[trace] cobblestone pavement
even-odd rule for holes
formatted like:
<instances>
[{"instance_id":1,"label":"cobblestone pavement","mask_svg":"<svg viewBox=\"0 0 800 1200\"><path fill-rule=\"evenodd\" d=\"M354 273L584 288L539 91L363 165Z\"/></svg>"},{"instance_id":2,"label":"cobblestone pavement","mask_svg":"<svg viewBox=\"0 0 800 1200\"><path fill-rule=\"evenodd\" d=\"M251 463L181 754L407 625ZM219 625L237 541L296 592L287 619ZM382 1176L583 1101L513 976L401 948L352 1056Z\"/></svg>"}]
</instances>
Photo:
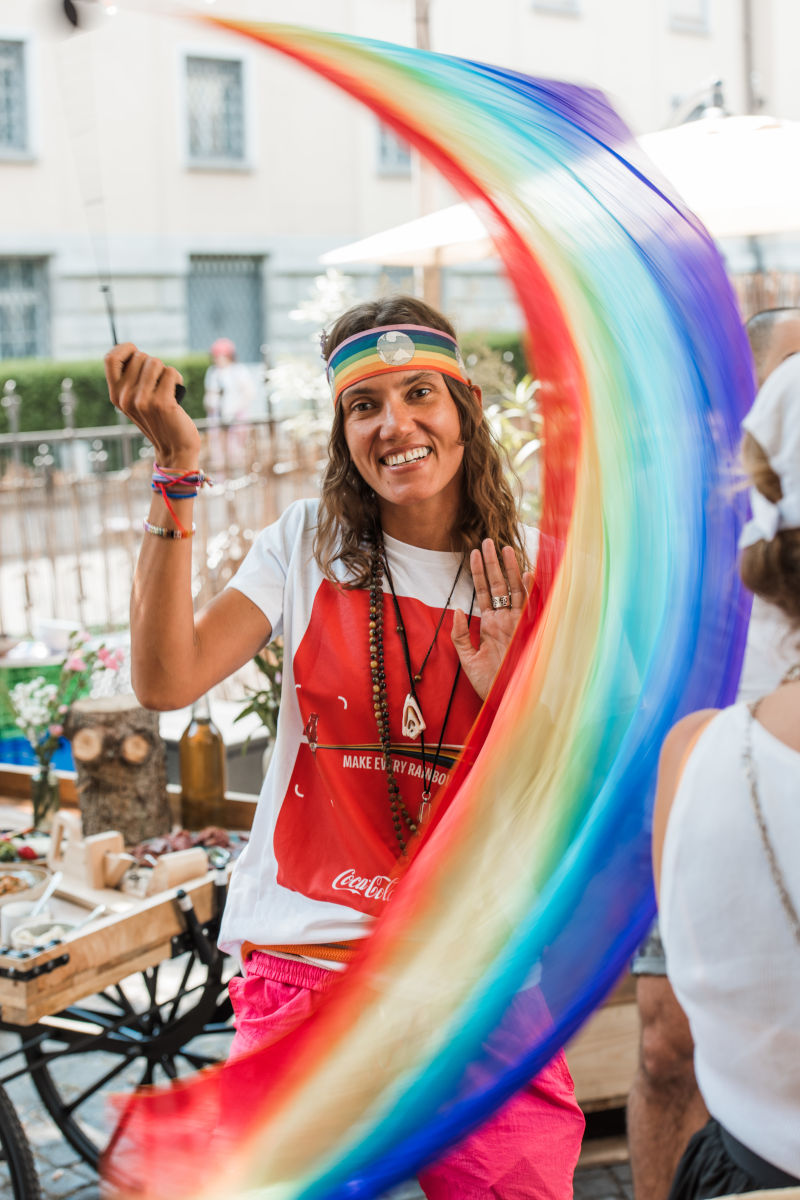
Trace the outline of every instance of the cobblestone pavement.
<instances>
[{"instance_id":1,"label":"cobblestone pavement","mask_svg":"<svg viewBox=\"0 0 800 1200\"><path fill-rule=\"evenodd\" d=\"M27 1122L27 1133L34 1141L35 1158L44 1200L101 1200L101 1193L95 1173L83 1163L52 1126L47 1130L48 1121ZM575 1200L632 1200L633 1195L628 1164L622 1164L609 1167L592 1167L579 1170L576 1174L574 1194ZM393 1191L390 1200L417 1200L423 1195L414 1185ZM11 1200L10 1186L0 1187L1 1200Z\"/></svg>"},{"instance_id":2,"label":"cobblestone pavement","mask_svg":"<svg viewBox=\"0 0 800 1200\"><path fill-rule=\"evenodd\" d=\"M96 1174L85 1164L65 1141L54 1124L44 1112L37 1096L28 1079L19 1079L7 1087L32 1145L44 1200L100 1200L101 1194ZM581 1169L576 1173L574 1194L575 1200L633 1200L628 1163L604 1167L594 1166ZM423 1195L414 1184L392 1191L391 1200L419 1200ZM3 1178L0 1166L0 1200L11 1200L12 1194L8 1180Z\"/></svg>"},{"instance_id":3,"label":"cobblestone pavement","mask_svg":"<svg viewBox=\"0 0 800 1200\"><path fill-rule=\"evenodd\" d=\"M6 1089L13 1103L33 1149L43 1200L100 1200L101 1192L96 1174L67 1143L45 1110L29 1078L23 1075L7 1084ZM576 1173L574 1194L575 1200L633 1200L628 1163L619 1163L611 1166L585 1166ZM394 1189L386 1200L422 1200L422 1194L415 1183ZM11 1188L5 1165L0 1162L0 1200L12 1200ZM0 1034L0 1055L9 1052L16 1044L16 1039L10 1034Z\"/></svg>"}]
</instances>

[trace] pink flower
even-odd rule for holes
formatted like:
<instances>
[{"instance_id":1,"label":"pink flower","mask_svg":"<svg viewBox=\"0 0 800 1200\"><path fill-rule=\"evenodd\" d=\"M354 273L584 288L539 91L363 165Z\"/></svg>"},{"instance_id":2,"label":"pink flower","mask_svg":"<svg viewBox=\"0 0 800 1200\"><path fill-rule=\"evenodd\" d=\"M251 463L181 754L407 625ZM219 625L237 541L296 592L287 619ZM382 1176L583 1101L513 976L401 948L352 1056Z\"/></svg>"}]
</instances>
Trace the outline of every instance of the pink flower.
<instances>
[{"instance_id":1,"label":"pink flower","mask_svg":"<svg viewBox=\"0 0 800 1200\"><path fill-rule=\"evenodd\" d=\"M101 647L98 652L98 657L102 664L109 670L114 671L118 670L124 660L124 653L120 648L112 652L105 647Z\"/></svg>"},{"instance_id":2,"label":"pink flower","mask_svg":"<svg viewBox=\"0 0 800 1200\"><path fill-rule=\"evenodd\" d=\"M53 737L58 738L63 734L63 726L60 724L51 724L48 729L48 733Z\"/></svg>"},{"instance_id":3,"label":"pink flower","mask_svg":"<svg viewBox=\"0 0 800 1200\"><path fill-rule=\"evenodd\" d=\"M86 664L80 652L76 651L69 655L63 668L68 671L84 671L87 669Z\"/></svg>"},{"instance_id":4,"label":"pink flower","mask_svg":"<svg viewBox=\"0 0 800 1200\"><path fill-rule=\"evenodd\" d=\"M75 640L80 644L86 644L90 639L90 634L86 631L77 631L75 635Z\"/></svg>"}]
</instances>

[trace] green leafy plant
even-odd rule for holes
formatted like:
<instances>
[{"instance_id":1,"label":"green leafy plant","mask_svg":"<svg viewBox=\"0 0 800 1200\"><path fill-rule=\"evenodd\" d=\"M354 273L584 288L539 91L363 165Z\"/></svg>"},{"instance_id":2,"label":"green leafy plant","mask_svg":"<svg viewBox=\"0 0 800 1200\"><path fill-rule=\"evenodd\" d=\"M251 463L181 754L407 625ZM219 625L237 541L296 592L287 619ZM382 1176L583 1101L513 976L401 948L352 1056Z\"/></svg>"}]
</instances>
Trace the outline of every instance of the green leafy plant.
<instances>
[{"instance_id":1,"label":"green leafy plant","mask_svg":"<svg viewBox=\"0 0 800 1200\"><path fill-rule=\"evenodd\" d=\"M235 719L234 723L251 714L256 714L273 739L276 734L282 687L283 657L284 648L282 639L277 638L254 658L253 662L263 677L262 686L258 688L246 687L247 697L245 706Z\"/></svg>"},{"instance_id":2,"label":"green leafy plant","mask_svg":"<svg viewBox=\"0 0 800 1200\"><path fill-rule=\"evenodd\" d=\"M8 380L13 379L22 402L19 417L21 431L60 429L64 425L59 401L62 379L72 379L75 403L75 428L114 425L118 420L109 400L102 358L87 361L60 361L33 359L5 360L0 365L0 394ZM204 376L209 362L208 354L193 354L184 356L168 356L167 360L181 372L188 391L182 404L193 418L203 417ZM0 433L9 432L8 411L3 406L0 410Z\"/></svg>"},{"instance_id":3,"label":"green leafy plant","mask_svg":"<svg viewBox=\"0 0 800 1200\"><path fill-rule=\"evenodd\" d=\"M521 486L520 515L525 524L538 524L541 514L541 465L543 450L543 420L535 405L538 382L526 375L516 385L513 390L494 397L485 410L487 419L495 437L505 450L511 467Z\"/></svg>"}]
</instances>

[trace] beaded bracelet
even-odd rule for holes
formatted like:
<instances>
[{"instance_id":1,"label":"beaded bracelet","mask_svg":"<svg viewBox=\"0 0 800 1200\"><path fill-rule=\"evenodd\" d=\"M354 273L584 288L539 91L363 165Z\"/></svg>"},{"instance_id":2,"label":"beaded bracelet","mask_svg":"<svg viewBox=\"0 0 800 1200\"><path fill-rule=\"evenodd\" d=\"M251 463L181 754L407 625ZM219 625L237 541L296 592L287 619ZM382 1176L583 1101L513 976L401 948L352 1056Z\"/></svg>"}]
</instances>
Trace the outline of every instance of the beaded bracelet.
<instances>
[{"instance_id":1,"label":"beaded bracelet","mask_svg":"<svg viewBox=\"0 0 800 1200\"><path fill-rule=\"evenodd\" d=\"M145 518L143 525L145 532L161 538L178 540L190 538L194 535L196 527L193 523L190 532L182 528L174 530L162 527L152 524Z\"/></svg>"}]
</instances>

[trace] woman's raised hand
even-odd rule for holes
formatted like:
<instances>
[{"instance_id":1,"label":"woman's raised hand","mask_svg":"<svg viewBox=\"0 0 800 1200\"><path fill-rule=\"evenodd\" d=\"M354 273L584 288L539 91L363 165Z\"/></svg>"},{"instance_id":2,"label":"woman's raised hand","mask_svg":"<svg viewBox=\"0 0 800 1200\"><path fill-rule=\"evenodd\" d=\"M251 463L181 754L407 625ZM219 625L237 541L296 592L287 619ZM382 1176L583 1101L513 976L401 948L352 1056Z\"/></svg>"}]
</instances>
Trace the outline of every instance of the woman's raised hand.
<instances>
[{"instance_id":1,"label":"woman's raised hand","mask_svg":"<svg viewBox=\"0 0 800 1200\"><path fill-rule=\"evenodd\" d=\"M163 468L190 470L198 467L200 453L200 435L193 421L177 402L174 388L183 381L177 370L146 354L130 342L113 346L105 357L105 370L111 402L139 428L155 449L156 461Z\"/></svg>"},{"instance_id":2,"label":"woman's raised hand","mask_svg":"<svg viewBox=\"0 0 800 1200\"><path fill-rule=\"evenodd\" d=\"M516 556L512 548L507 546L502 549L502 568L493 541L485 538L480 549L472 550L470 557L470 564L481 621L479 647L474 647L468 627L466 615L458 609L453 617L452 640L460 659L463 670L481 699L485 699L510 642L533 582L532 572L520 573ZM493 607L492 598L503 602L500 607Z\"/></svg>"}]
</instances>

